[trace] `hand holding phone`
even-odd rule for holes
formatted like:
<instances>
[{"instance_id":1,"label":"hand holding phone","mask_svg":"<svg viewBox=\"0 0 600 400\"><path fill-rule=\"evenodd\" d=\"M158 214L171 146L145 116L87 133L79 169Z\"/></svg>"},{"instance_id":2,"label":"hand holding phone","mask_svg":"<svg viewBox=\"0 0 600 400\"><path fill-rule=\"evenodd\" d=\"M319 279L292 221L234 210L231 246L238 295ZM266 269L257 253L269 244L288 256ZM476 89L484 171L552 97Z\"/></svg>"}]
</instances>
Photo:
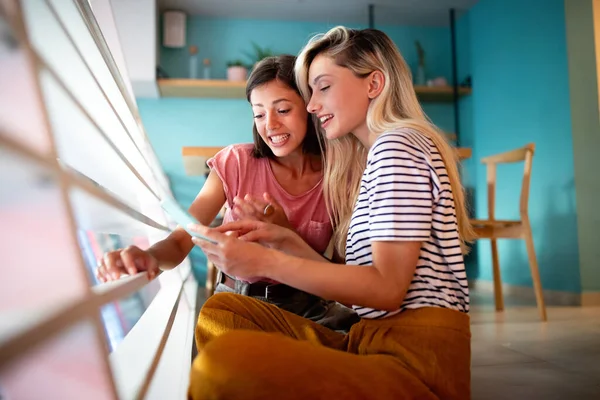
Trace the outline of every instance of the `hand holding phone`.
<instances>
[{"instance_id":1,"label":"hand holding phone","mask_svg":"<svg viewBox=\"0 0 600 400\"><path fill-rule=\"evenodd\" d=\"M181 207L174 199L170 198L166 198L161 201L160 205L167 213L172 219L192 236L209 242L215 244L219 244L214 240L206 237L196 232L191 231L187 228L189 224L193 224L202 225L194 218Z\"/></svg>"}]
</instances>

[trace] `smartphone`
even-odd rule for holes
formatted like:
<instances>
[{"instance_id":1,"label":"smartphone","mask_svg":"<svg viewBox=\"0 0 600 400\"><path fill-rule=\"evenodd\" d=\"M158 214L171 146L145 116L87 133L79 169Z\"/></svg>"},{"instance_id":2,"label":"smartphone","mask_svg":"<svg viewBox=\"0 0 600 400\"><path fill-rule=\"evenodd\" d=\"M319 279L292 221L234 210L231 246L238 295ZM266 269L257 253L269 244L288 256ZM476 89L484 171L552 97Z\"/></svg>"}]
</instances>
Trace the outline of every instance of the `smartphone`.
<instances>
[{"instance_id":1,"label":"smartphone","mask_svg":"<svg viewBox=\"0 0 600 400\"><path fill-rule=\"evenodd\" d=\"M209 242L214 244L218 243L214 240L206 237L196 232L188 230L187 226L192 223L202 225L180 206L174 199L170 198L165 198L160 203L161 207L163 208L172 219L192 236Z\"/></svg>"}]
</instances>

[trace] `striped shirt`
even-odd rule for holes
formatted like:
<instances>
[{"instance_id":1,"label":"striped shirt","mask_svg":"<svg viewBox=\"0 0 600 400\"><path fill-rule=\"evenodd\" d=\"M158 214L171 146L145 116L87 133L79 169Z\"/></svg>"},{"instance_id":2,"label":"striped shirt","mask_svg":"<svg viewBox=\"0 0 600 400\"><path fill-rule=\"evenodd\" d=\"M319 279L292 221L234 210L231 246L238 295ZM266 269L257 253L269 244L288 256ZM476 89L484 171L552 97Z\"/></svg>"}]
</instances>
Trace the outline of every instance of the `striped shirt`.
<instances>
[{"instance_id":1,"label":"striped shirt","mask_svg":"<svg viewBox=\"0 0 600 400\"><path fill-rule=\"evenodd\" d=\"M402 129L385 133L378 137L368 153L367 165L362 177L359 195L352 216L347 239L346 263L352 265L373 265L371 242L376 241L421 241L422 245L415 273L404 300L399 309L391 312L358 306L352 306L362 318L384 318L398 313L405 309L413 309L423 307L440 307L469 312L469 297L463 257L461 251L453 196L447 172L437 148L429 138L414 130Z\"/></svg>"}]
</instances>

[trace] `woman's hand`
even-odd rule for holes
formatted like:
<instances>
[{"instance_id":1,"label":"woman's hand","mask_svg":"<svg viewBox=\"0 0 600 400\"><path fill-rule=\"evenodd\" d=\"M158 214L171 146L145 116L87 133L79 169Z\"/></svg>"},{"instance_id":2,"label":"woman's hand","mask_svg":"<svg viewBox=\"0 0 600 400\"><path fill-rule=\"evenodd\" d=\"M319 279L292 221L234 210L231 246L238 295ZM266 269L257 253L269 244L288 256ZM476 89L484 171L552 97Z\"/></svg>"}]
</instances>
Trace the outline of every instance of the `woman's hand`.
<instances>
[{"instance_id":1,"label":"woman's hand","mask_svg":"<svg viewBox=\"0 0 600 400\"><path fill-rule=\"evenodd\" d=\"M283 209L269 193L263 193L263 199L258 199L247 194L243 199L236 197L234 199L234 206L231 213L239 220L249 220L266 222L278 225L286 228L293 229ZM270 205L270 211L266 208Z\"/></svg>"},{"instance_id":2,"label":"woman's hand","mask_svg":"<svg viewBox=\"0 0 600 400\"><path fill-rule=\"evenodd\" d=\"M201 225L191 224L187 228L217 242L216 244L196 237L191 237L194 244L201 248L209 260L230 276L235 276L241 279L247 280L251 280L258 277L263 278L268 277L267 272L268 265L273 265L269 261L271 258L276 257L276 252L258 244L239 239L234 235L230 235L220 232L216 229L206 227ZM250 222L259 223L255 221L247 221Z\"/></svg>"},{"instance_id":3,"label":"woman's hand","mask_svg":"<svg viewBox=\"0 0 600 400\"><path fill-rule=\"evenodd\" d=\"M228 223L215 228L216 231L230 235L236 235L241 240L260 243L261 245L283 251L289 250L295 244L299 241L304 241L293 230L271 223L267 223L259 221L247 220L241 220Z\"/></svg>"},{"instance_id":4,"label":"woman's hand","mask_svg":"<svg viewBox=\"0 0 600 400\"><path fill-rule=\"evenodd\" d=\"M119 279L122 274L134 275L142 271L146 271L149 279L153 279L159 272L158 262L155 257L148 252L141 249L135 246L129 246L129 247L106 253L102 259L98 263L98 267L96 271L96 276L100 281L105 282Z\"/></svg>"},{"instance_id":5,"label":"woman's hand","mask_svg":"<svg viewBox=\"0 0 600 400\"><path fill-rule=\"evenodd\" d=\"M325 261L322 255L318 253L295 232L292 230L273 224L256 221L243 220L225 224L216 228L217 231L228 234L236 233L240 240L259 243L266 247L270 247L288 254L307 259L311 259L319 261Z\"/></svg>"}]
</instances>

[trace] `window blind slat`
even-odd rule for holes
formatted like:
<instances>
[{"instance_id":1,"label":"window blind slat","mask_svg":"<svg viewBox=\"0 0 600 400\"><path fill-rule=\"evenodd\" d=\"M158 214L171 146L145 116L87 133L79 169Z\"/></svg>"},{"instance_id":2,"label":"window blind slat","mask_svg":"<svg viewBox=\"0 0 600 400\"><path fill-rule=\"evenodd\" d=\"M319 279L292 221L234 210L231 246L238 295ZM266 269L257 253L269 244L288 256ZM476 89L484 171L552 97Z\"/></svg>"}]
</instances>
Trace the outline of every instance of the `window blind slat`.
<instances>
[{"instance_id":1,"label":"window blind slat","mask_svg":"<svg viewBox=\"0 0 600 400\"><path fill-rule=\"evenodd\" d=\"M36 78L24 52L22 48L7 44L0 52L0 96L0 125L5 131L13 134L12 138L38 153L47 154L50 150L50 138L44 124L41 112L41 102L37 99L36 84Z\"/></svg>"},{"instance_id":2,"label":"window blind slat","mask_svg":"<svg viewBox=\"0 0 600 400\"><path fill-rule=\"evenodd\" d=\"M148 389L145 399L150 400L160 400L168 398L181 399L186 399L191 366L189 349L193 347L195 322L196 324L195 301L198 285L194 280L188 280L184 285L184 293L179 302L173 326L151 384ZM184 297L186 293L194 299L191 303Z\"/></svg>"},{"instance_id":3,"label":"window blind slat","mask_svg":"<svg viewBox=\"0 0 600 400\"><path fill-rule=\"evenodd\" d=\"M70 198L74 213L79 229L88 230L98 233L108 233L121 235L130 237L141 236L146 236L157 230L162 231L166 230L166 227L155 222L151 219L133 209L126 210L115 208L89 194L78 189L72 189L70 192Z\"/></svg>"},{"instance_id":4,"label":"window blind slat","mask_svg":"<svg viewBox=\"0 0 600 400\"><path fill-rule=\"evenodd\" d=\"M75 4L70 1L58 0L44 0L47 4L50 11L64 32L67 40L73 44L73 48L82 60L86 68L90 70L101 92L105 94L125 129L127 134L134 142L137 148L141 148L144 144L143 138L140 134L137 124L125 99L98 48Z\"/></svg>"},{"instance_id":5,"label":"window blind slat","mask_svg":"<svg viewBox=\"0 0 600 400\"><path fill-rule=\"evenodd\" d=\"M106 373L105 355L102 349L102 344L98 342L97 330L93 321L89 320L83 320L59 337L48 341L35 350L25 354L21 358L2 374L2 390L7 399L70 399L107 400L115 398L115 392L109 377Z\"/></svg>"},{"instance_id":6,"label":"window blind slat","mask_svg":"<svg viewBox=\"0 0 600 400\"><path fill-rule=\"evenodd\" d=\"M12 322L8 319L15 311L2 313L0 320L7 322L12 326L2 328L3 335L0 339L0 374L11 367L15 359L22 358L27 352L32 351L40 344L49 341L55 336L59 336L70 327L84 319L98 317L100 307L136 292L148 282L145 273L139 273L134 276L126 277L102 286L102 290L94 290L91 295L83 296L79 298L67 301L49 303L44 307L22 311L26 322ZM102 340L106 340L103 334Z\"/></svg>"},{"instance_id":7,"label":"window blind slat","mask_svg":"<svg viewBox=\"0 0 600 400\"><path fill-rule=\"evenodd\" d=\"M117 388L121 398L136 398L146 381L151 368L157 357L157 352L163 340L163 334L168 327L172 312L176 312L182 289L183 281L176 270L171 270L163 273L159 278L161 282L161 291L157 294L147 310L116 350L111 353L110 360L114 373Z\"/></svg>"},{"instance_id":8,"label":"window blind slat","mask_svg":"<svg viewBox=\"0 0 600 400\"><path fill-rule=\"evenodd\" d=\"M59 185L50 171L41 164L30 162L9 149L0 136L0 216L0 240L2 251L2 261L0 265L0 312L20 310L24 311L35 310L54 303L61 303L79 298L86 294L89 283L80 266L79 250L73 234L67 207Z\"/></svg>"},{"instance_id":9,"label":"window blind slat","mask_svg":"<svg viewBox=\"0 0 600 400\"><path fill-rule=\"evenodd\" d=\"M75 188L75 191L85 192L89 197L73 203L76 213L79 205L83 210L93 211L101 209L106 215L97 212L93 215L84 215L83 219L92 222L96 221L100 225L102 219L107 218L109 222L112 214L116 233L120 233L118 227L125 223L137 226L133 231L156 234L155 230L166 231L170 230L165 223L164 212L159 223L133 209L105 189L84 176L75 173L68 169L64 170L50 159L33 153L25 147L11 139L4 131L0 131L0 145L6 146L5 155L2 161L6 161L4 169L0 179L4 179L8 187L15 186L15 190L7 192L0 199L19 196L30 201L27 207L55 205L56 210L64 210L62 214L56 212L56 218L62 220L64 225L69 219L57 189L55 189L55 199L54 203L48 200L40 201L40 195L28 192L20 192L29 188L25 182L47 181L51 176L55 179L59 176L63 176L67 183ZM9 171L22 170L26 176L31 171L32 176L28 180L16 179L17 175L11 175ZM25 186L19 191L16 186L17 182ZM151 207L158 208L158 202L154 202ZM153 230L149 230L145 227L141 227L140 222ZM128 234L127 227L122 234ZM82 204L89 200L90 205ZM32 218L24 218L28 221ZM106 204L96 204L102 202Z\"/></svg>"},{"instance_id":10,"label":"window blind slat","mask_svg":"<svg viewBox=\"0 0 600 400\"><path fill-rule=\"evenodd\" d=\"M103 95L102 91L97 85L94 77L87 68L58 22L54 18L49 8L44 0L29 0L24 2L24 14L32 45L42 64L64 88L82 108L93 123L121 152L141 176L144 181L155 191L152 174L145 160L124 130L109 103ZM47 87L42 86L43 92L47 94ZM47 99L46 106L53 105ZM76 152L77 147L70 150Z\"/></svg>"}]
</instances>

